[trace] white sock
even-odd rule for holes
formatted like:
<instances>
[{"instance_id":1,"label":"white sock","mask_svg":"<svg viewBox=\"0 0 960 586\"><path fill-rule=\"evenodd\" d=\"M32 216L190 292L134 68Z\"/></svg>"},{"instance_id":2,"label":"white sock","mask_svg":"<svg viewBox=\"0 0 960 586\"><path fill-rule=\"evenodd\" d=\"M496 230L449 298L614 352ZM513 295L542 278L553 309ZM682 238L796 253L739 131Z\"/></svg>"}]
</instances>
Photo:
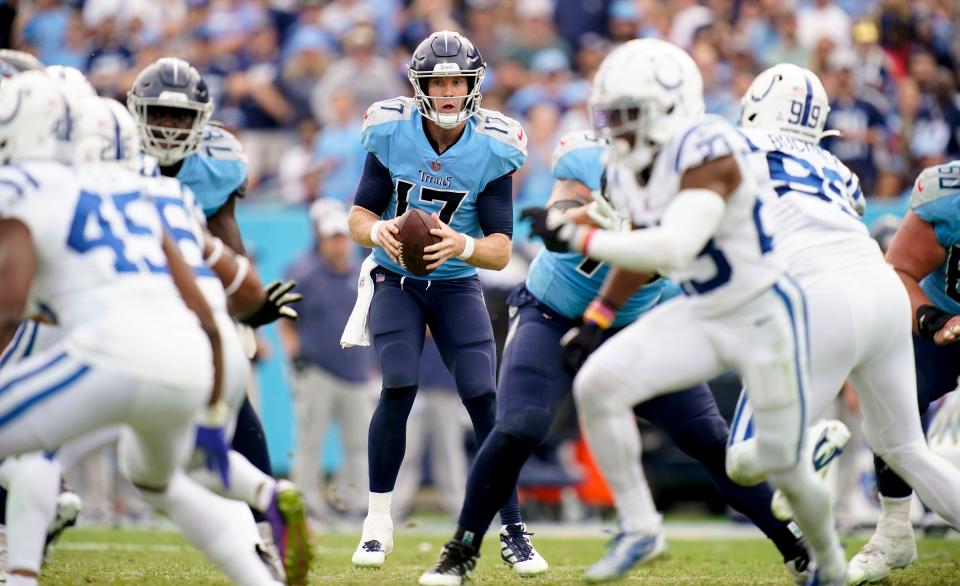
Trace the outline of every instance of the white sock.
<instances>
[{"instance_id":1,"label":"white sock","mask_svg":"<svg viewBox=\"0 0 960 586\"><path fill-rule=\"evenodd\" d=\"M244 502L259 511L264 512L269 506L276 487L276 481L253 465L242 455L232 450L229 452L230 472L230 487L228 496Z\"/></svg>"},{"instance_id":2,"label":"white sock","mask_svg":"<svg viewBox=\"0 0 960 586\"><path fill-rule=\"evenodd\" d=\"M662 518L657 511L645 477L641 462L641 439L633 412L628 409L619 414L608 410L598 410L594 416L582 418L591 453L614 495L615 503L622 529L626 532L652 533L660 530Z\"/></svg>"},{"instance_id":3,"label":"white sock","mask_svg":"<svg viewBox=\"0 0 960 586\"><path fill-rule=\"evenodd\" d=\"M878 525L885 521L899 523L910 523L910 509L911 511L912 496L895 498L889 497L885 497L880 495L881 513Z\"/></svg>"},{"instance_id":4,"label":"white sock","mask_svg":"<svg viewBox=\"0 0 960 586\"><path fill-rule=\"evenodd\" d=\"M6 581L6 586L38 586L38 581L37 577L29 577L17 574L9 574Z\"/></svg>"},{"instance_id":5,"label":"white sock","mask_svg":"<svg viewBox=\"0 0 960 586\"><path fill-rule=\"evenodd\" d=\"M251 586L276 583L255 551L256 540L251 536L258 535L255 524L248 508L241 503L228 500L213 494L182 473L176 473L164 493L143 492L144 498L158 509L166 513L177 525L188 540L218 566L232 580L238 584Z\"/></svg>"},{"instance_id":6,"label":"white sock","mask_svg":"<svg viewBox=\"0 0 960 586\"><path fill-rule=\"evenodd\" d=\"M368 516L390 516L391 503L392 497L392 490L391 492L379 493L370 492L368 499Z\"/></svg>"},{"instance_id":7,"label":"white sock","mask_svg":"<svg viewBox=\"0 0 960 586\"><path fill-rule=\"evenodd\" d=\"M41 454L31 454L20 457L16 472L11 480L7 506L7 566L11 569L27 570L39 573L41 567L44 547L48 529L55 519L61 479L61 470L58 462L49 460Z\"/></svg>"}]
</instances>

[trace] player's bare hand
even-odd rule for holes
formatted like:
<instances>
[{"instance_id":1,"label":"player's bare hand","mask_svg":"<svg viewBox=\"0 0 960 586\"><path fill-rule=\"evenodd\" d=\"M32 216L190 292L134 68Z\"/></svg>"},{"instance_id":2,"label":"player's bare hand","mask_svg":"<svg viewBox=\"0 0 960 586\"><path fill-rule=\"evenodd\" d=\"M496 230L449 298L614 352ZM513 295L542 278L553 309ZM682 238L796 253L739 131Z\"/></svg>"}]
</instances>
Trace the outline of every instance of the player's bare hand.
<instances>
[{"instance_id":1,"label":"player's bare hand","mask_svg":"<svg viewBox=\"0 0 960 586\"><path fill-rule=\"evenodd\" d=\"M396 218L384 221L379 225L378 238L380 245L388 255L394 262L399 263L400 247L400 242L396 239L396 235L400 232L396 224Z\"/></svg>"},{"instance_id":2,"label":"player's bare hand","mask_svg":"<svg viewBox=\"0 0 960 586\"><path fill-rule=\"evenodd\" d=\"M423 258L426 261L432 261L426 268L433 271L448 259L456 257L463 253L466 245L466 241L465 237L451 228L439 219L438 215L435 212L432 217L439 227L430 230L431 234L440 238L440 242L425 247Z\"/></svg>"},{"instance_id":3,"label":"player's bare hand","mask_svg":"<svg viewBox=\"0 0 960 586\"><path fill-rule=\"evenodd\" d=\"M934 334L934 342L939 345L948 345L960 340L960 316L954 316L939 330Z\"/></svg>"}]
</instances>

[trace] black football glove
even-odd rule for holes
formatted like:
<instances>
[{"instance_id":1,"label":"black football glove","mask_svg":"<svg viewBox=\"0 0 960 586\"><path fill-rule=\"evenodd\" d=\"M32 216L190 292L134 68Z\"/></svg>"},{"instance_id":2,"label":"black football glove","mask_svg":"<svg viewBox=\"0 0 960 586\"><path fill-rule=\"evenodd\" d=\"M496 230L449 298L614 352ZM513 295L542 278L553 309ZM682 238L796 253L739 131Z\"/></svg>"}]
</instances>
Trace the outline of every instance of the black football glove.
<instances>
[{"instance_id":1,"label":"black football glove","mask_svg":"<svg viewBox=\"0 0 960 586\"><path fill-rule=\"evenodd\" d=\"M562 211L556 208L529 207L522 210L520 216L521 220L529 220L531 225L531 234L541 237L547 250L555 252L570 252L572 248L570 243L577 231L578 226L567 218Z\"/></svg>"},{"instance_id":2,"label":"black football glove","mask_svg":"<svg viewBox=\"0 0 960 586\"><path fill-rule=\"evenodd\" d=\"M567 331L561 339L563 367L572 375L576 375L588 358L603 342L605 331L597 324L593 322L587 322L582 325L574 327Z\"/></svg>"},{"instance_id":3,"label":"black football glove","mask_svg":"<svg viewBox=\"0 0 960 586\"><path fill-rule=\"evenodd\" d=\"M255 313L239 321L254 328L271 323L281 318L290 319L296 321L298 317L297 311L288 305L301 301L303 297L300 293L290 291L297 285L296 281L291 280L283 282L278 280L271 283L265 288L266 298L263 304Z\"/></svg>"}]
</instances>

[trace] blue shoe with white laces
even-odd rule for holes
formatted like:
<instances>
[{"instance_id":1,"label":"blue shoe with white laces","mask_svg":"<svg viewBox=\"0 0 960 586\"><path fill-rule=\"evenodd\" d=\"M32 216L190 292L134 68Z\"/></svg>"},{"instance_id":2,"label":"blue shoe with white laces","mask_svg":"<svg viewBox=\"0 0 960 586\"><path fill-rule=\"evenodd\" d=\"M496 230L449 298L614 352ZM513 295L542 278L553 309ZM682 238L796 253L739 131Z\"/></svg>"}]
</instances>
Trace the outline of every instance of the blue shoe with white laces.
<instances>
[{"instance_id":1,"label":"blue shoe with white laces","mask_svg":"<svg viewBox=\"0 0 960 586\"><path fill-rule=\"evenodd\" d=\"M665 534L662 529L655 533L620 533L616 535L610 545L606 556L596 563L589 567L583 576L584 581L590 583L604 582L618 579L624 576L634 567L654 559L665 553L667 549Z\"/></svg>"}]
</instances>

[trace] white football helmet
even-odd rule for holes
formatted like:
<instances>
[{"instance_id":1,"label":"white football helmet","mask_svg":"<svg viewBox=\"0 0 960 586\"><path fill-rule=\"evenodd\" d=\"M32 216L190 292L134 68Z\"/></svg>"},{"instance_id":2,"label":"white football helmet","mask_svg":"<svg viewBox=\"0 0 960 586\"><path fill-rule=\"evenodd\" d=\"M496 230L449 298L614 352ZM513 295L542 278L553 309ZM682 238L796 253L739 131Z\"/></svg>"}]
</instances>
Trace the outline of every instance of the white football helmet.
<instances>
[{"instance_id":1,"label":"white football helmet","mask_svg":"<svg viewBox=\"0 0 960 586\"><path fill-rule=\"evenodd\" d=\"M59 82L63 90L68 97L75 100L80 100L89 96L97 96L96 91L82 72L74 67L59 65L52 65L45 68L45 73Z\"/></svg>"},{"instance_id":2,"label":"white football helmet","mask_svg":"<svg viewBox=\"0 0 960 586\"><path fill-rule=\"evenodd\" d=\"M140 150L139 129L130 112L121 104L113 99L96 96L88 96L79 102L80 111L76 131L75 161L77 165L105 161L119 163L133 171L139 171L140 163Z\"/></svg>"},{"instance_id":3,"label":"white football helmet","mask_svg":"<svg viewBox=\"0 0 960 586\"><path fill-rule=\"evenodd\" d=\"M808 142L818 143L826 134L824 129L830 109L828 96L819 78L811 70L787 63L774 66L758 74L741 100L741 112L740 127L752 128L789 135Z\"/></svg>"},{"instance_id":4,"label":"white football helmet","mask_svg":"<svg viewBox=\"0 0 960 586\"><path fill-rule=\"evenodd\" d=\"M687 53L671 43L655 39L640 39L627 42L614 49L603 61L595 77L589 103L594 126L610 137L614 159L637 172L647 167L662 147L678 130L704 114L703 82L699 69Z\"/></svg>"},{"instance_id":5,"label":"white football helmet","mask_svg":"<svg viewBox=\"0 0 960 586\"><path fill-rule=\"evenodd\" d=\"M23 160L56 160L69 164L73 158L75 115L76 113L56 82L42 71L26 71L6 80L0 87L0 165Z\"/></svg>"}]
</instances>

